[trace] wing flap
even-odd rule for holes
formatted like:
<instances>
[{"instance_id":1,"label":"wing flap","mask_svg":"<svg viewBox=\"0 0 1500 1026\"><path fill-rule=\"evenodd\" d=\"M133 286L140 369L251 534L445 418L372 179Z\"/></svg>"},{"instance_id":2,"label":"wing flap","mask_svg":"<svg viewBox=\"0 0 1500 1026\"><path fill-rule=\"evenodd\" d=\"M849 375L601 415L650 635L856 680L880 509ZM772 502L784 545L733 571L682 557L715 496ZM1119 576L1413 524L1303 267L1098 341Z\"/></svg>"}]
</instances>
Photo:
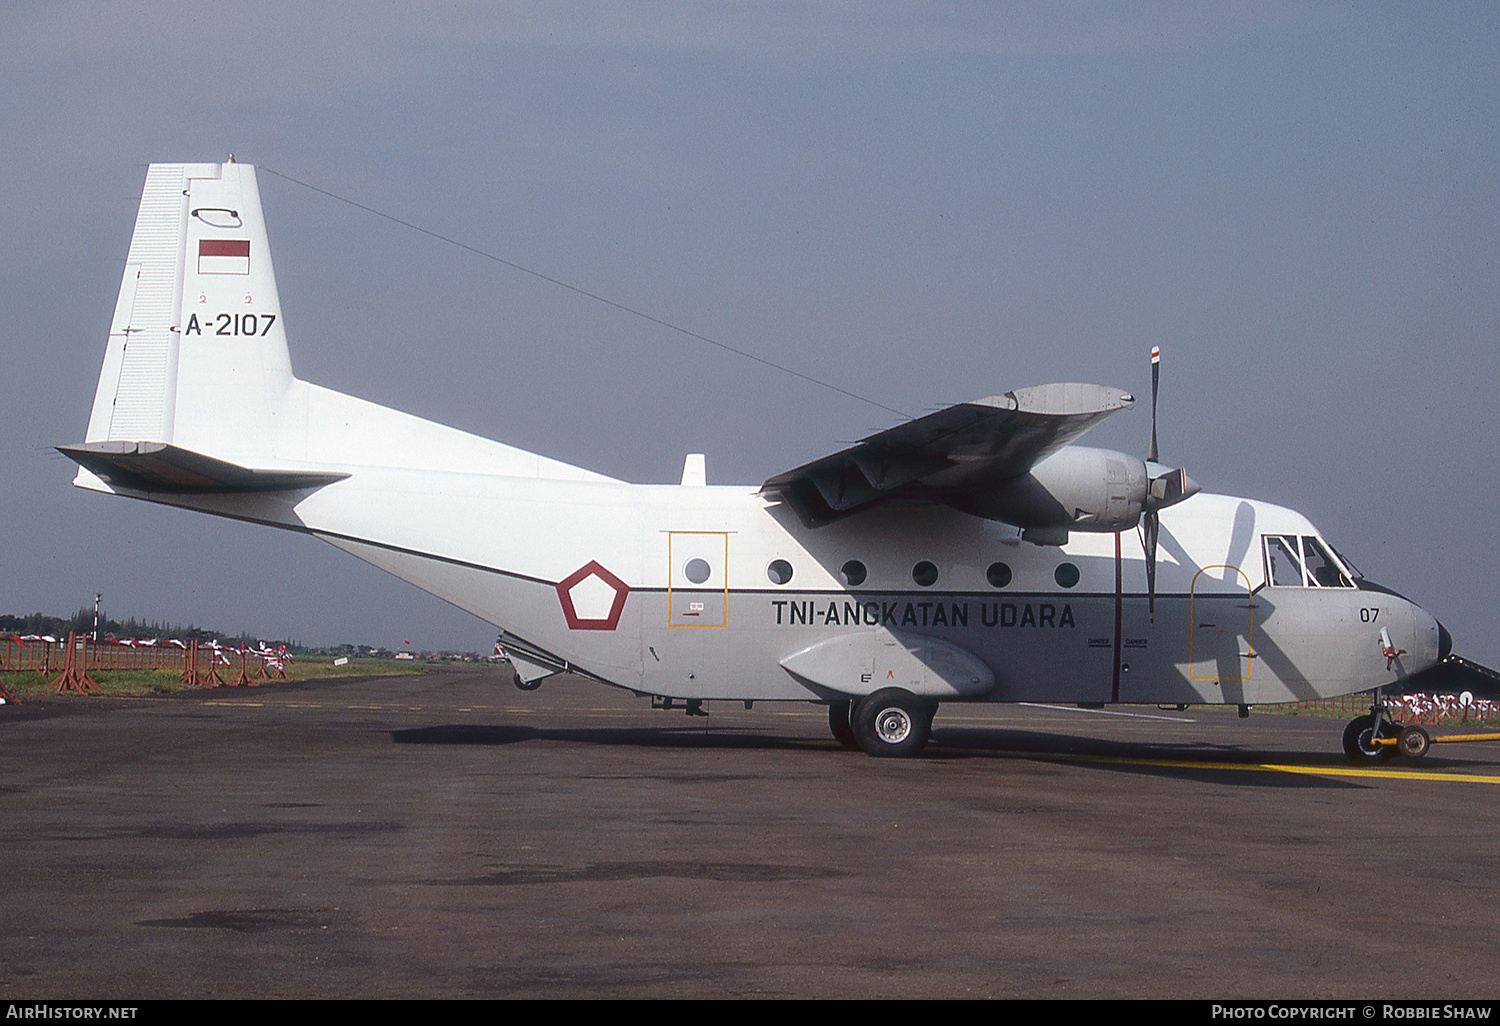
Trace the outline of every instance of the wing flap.
<instances>
[{"instance_id":1,"label":"wing flap","mask_svg":"<svg viewBox=\"0 0 1500 1026\"><path fill-rule=\"evenodd\" d=\"M349 477L349 473L335 472L251 469L162 442L100 441L56 448L110 485L146 492L199 493L266 492L320 487Z\"/></svg>"},{"instance_id":2,"label":"wing flap","mask_svg":"<svg viewBox=\"0 0 1500 1026\"><path fill-rule=\"evenodd\" d=\"M788 503L808 526L820 526L889 499L943 502L943 495L1017 477L1088 430L1104 417L1133 404L1133 396L1118 389L1082 383L1058 383L1025 388L947 408L872 435L851 447L766 480L761 493Z\"/></svg>"}]
</instances>

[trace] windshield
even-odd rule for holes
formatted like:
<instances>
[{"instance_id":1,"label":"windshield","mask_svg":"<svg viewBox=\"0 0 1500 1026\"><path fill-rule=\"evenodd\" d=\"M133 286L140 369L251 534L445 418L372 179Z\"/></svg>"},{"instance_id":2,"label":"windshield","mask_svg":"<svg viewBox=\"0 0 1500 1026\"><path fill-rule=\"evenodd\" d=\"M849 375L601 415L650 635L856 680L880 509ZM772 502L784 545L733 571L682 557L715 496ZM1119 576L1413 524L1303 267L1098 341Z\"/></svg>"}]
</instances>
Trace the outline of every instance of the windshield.
<instances>
[{"instance_id":1,"label":"windshield","mask_svg":"<svg viewBox=\"0 0 1500 1026\"><path fill-rule=\"evenodd\" d=\"M1352 588L1352 582L1321 540L1314 536L1278 535L1265 535L1263 539L1267 582L1274 587Z\"/></svg>"}]
</instances>

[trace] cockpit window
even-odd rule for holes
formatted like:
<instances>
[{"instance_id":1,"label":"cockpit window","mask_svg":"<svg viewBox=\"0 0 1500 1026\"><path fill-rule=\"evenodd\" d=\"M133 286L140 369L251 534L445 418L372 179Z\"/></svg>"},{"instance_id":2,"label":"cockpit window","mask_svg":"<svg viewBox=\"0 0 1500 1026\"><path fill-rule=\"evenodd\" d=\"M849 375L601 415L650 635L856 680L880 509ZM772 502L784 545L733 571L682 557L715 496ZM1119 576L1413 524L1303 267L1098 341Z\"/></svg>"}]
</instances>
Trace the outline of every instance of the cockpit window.
<instances>
[{"instance_id":1,"label":"cockpit window","mask_svg":"<svg viewBox=\"0 0 1500 1026\"><path fill-rule=\"evenodd\" d=\"M1352 587L1352 583L1331 558L1316 537L1305 535L1302 539L1303 544L1304 564L1311 584L1322 587Z\"/></svg>"},{"instance_id":2,"label":"cockpit window","mask_svg":"<svg viewBox=\"0 0 1500 1026\"><path fill-rule=\"evenodd\" d=\"M1300 587L1303 583L1300 561L1297 555L1297 537L1271 536L1264 536L1267 567L1267 579L1273 586L1284 587Z\"/></svg>"},{"instance_id":3,"label":"cockpit window","mask_svg":"<svg viewBox=\"0 0 1500 1026\"><path fill-rule=\"evenodd\" d=\"M1351 581L1329 554L1323 543L1314 536L1268 535L1264 537L1267 581L1275 587L1353 587Z\"/></svg>"}]
</instances>

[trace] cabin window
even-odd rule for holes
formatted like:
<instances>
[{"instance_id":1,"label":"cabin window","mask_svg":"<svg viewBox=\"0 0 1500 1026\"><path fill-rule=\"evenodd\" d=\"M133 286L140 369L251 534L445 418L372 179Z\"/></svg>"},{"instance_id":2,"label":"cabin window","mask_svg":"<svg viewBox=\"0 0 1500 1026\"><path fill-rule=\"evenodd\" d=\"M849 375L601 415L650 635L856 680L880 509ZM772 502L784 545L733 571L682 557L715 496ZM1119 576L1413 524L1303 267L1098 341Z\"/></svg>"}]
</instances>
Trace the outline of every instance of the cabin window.
<instances>
[{"instance_id":1,"label":"cabin window","mask_svg":"<svg viewBox=\"0 0 1500 1026\"><path fill-rule=\"evenodd\" d=\"M683 574L691 584L704 584L712 574L710 564L702 558L692 558L684 565Z\"/></svg>"},{"instance_id":2,"label":"cabin window","mask_svg":"<svg viewBox=\"0 0 1500 1026\"><path fill-rule=\"evenodd\" d=\"M922 587L929 587L936 583L939 575L937 567L932 562L923 560L917 563L913 568L912 575L914 582Z\"/></svg>"},{"instance_id":3,"label":"cabin window","mask_svg":"<svg viewBox=\"0 0 1500 1026\"><path fill-rule=\"evenodd\" d=\"M1276 587L1353 587L1352 582L1329 554L1324 545L1315 536L1269 535L1264 537L1267 581Z\"/></svg>"},{"instance_id":4,"label":"cabin window","mask_svg":"<svg viewBox=\"0 0 1500 1026\"><path fill-rule=\"evenodd\" d=\"M793 575L793 569L789 562L782 559L778 559L771 562L767 568L767 576L773 584L782 585L789 583Z\"/></svg>"},{"instance_id":5,"label":"cabin window","mask_svg":"<svg viewBox=\"0 0 1500 1026\"><path fill-rule=\"evenodd\" d=\"M864 583L867 577L867 568L860 560L849 560L841 567L839 575L841 582L847 587L856 587Z\"/></svg>"},{"instance_id":6,"label":"cabin window","mask_svg":"<svg viewBox=\"0 0 1500 1026\"><path fill-rule=\"evenodd\" d=\"M1064 588L1071 588L1077 585L1080 579L1080 572L1076 565L1069 562L1065 562L1058 565L1054 573L1054 577L1058 585Z\"/></svg>"},{"instance_id":7,"label":"cabin window","mask_svg":"<svg viewBox=\"0 0 1500 1026\"><path fill-rule=\"evenodd\" d=\"M1013 575L1010 567L1005 562L994 562L987 568L986 577L989 584L995 588L1003 588L1009 585Z\"/></svg>"}]
</instances>

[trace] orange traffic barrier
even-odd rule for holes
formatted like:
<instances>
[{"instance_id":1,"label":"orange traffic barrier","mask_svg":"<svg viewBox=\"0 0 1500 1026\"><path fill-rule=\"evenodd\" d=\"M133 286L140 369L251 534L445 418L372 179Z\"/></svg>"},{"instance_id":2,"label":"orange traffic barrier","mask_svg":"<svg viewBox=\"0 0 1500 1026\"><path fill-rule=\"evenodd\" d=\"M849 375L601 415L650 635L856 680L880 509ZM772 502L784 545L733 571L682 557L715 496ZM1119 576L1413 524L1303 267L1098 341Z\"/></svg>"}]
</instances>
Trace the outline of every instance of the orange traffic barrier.
<instances>
[{"instance_id":1,"label":"orange traffic barrier","mask_svg":"<svg viewBox=\"0 0 1500 1026\"><path fill-rule=\"evenodd\" d=\"M258 687L259 683L247 671L247 662L249 653L241 648L240 655L240 668L234 679L229 682L229 686L241 686Z\"/></svg>"},{"instance_id":2,"label":"orange traffic barrier","mask_svg":"<svg viewBox=\"0 0 1500 1026\"><path fill-rule=\"evenodd\" d=\"M63 672L51 683L53 690L59 693L69 690L87 694L100 694L100 687L87 673L88 642L86 636L80 640L74 633L70 631L65 651Z\"/></svg>"}]
</instances>

